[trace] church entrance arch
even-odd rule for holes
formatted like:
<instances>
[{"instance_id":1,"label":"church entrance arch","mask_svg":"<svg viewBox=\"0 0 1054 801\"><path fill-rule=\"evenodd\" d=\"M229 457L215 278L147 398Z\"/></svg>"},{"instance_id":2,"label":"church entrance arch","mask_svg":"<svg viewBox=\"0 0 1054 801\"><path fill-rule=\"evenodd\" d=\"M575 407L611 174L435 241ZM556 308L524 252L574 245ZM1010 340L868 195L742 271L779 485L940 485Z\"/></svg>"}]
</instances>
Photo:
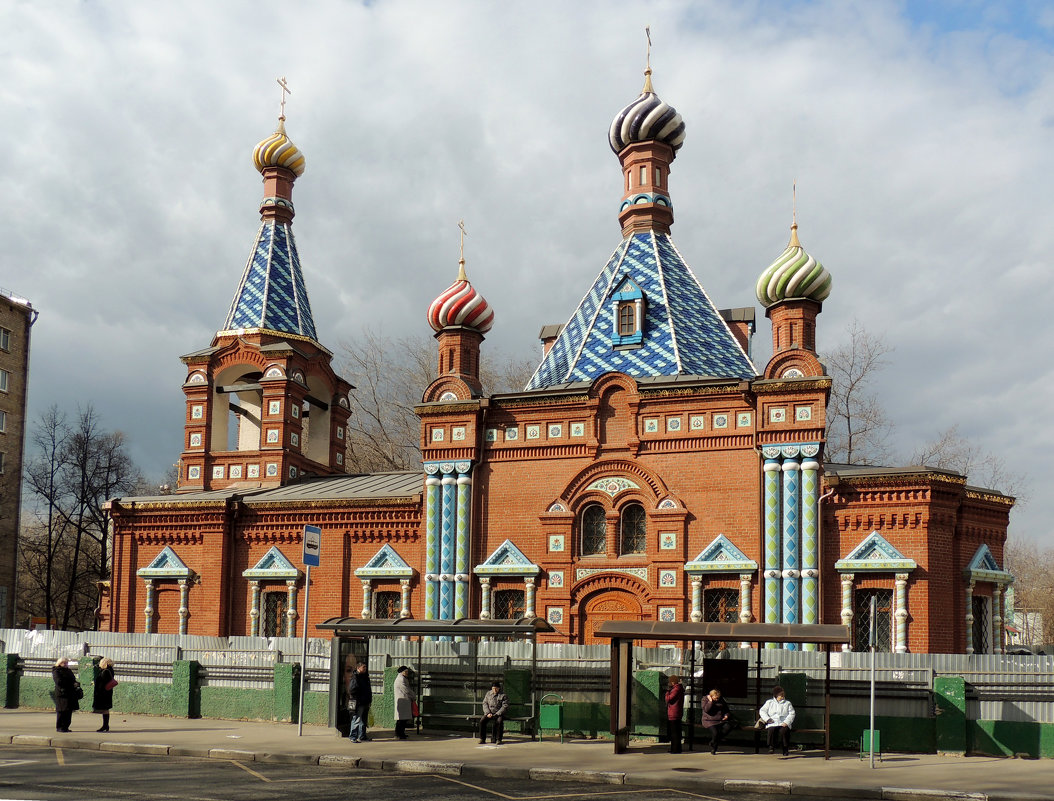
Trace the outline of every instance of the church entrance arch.
<instances>
[{"instance_id":1,"label":"church entrance arch","mask_svg":"<svg viewBox=\"0 0 1054 801\"><path fill-rule=\"evenodd\" d=\"M579 641L583 644L607 644L608 640L595 637L595 630L602 622L611 620L630 621L642 620L644 616L641 604L637 596L627 590L619 589L600 590L586 598L579 606Z\"/></svg>"}]
</instances>

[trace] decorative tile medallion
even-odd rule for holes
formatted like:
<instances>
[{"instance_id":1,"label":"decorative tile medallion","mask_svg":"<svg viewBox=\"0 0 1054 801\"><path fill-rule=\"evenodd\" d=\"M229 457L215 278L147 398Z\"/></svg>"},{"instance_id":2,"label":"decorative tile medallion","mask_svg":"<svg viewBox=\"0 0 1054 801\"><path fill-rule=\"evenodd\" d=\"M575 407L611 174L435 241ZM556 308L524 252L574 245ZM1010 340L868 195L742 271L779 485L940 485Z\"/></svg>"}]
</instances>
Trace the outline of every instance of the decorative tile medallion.
<instances>
[{"instance_id":1,"label":"decorative tile medallion","mask_svg":"<svg viewBox=\"0 0 1054 801\"><path fill-rule=\"evenodd\" d=\"M344 462L344 454L340 452L336 452L336 463L341 466Z\"/></svg>"},{"instance_id":2,"label":"decorative tile medallion","mask_svg":"<svg viewBox=\"0 0 1054 801\"><path fill-rule=\"evenodd\" d=\"M466 428L463 426L453 426L451 432L452 435L451 438L454 441L464 441L466 434Z\"/></svg>"},{"instance_id":3,"label":"decorative tile medallion","mask_svg":"<svg viewBox=\"0 0 1054 801\"><path fill-rule=\"evenodd\" d=\"M266 468L266 476L271 477L278 477L278 463L267 463Z\"/></svg>"},{"instance_id":4,"label":"decorative tile medallion","mask_svg":"<svg viewBox=\"0 0 1054 801\"><path fill-rule=\"evenodd\" d=\"M737 414L737 427L751 427L752 417L750 412L741 412Z\"/></svg>"},{"instance_id":5,"label":"decorative tile medallion","mask_svg":"<svg viewBox=\"0 0 1054 801\"><path fill-rule=\"evenodd\" d=\"M659 607L659 620L662 622L675 622L677 618L677 611L675 607Z\"/></svg>"},{"instance_id":6,"label":"decorative tile medallion","mask_svg":"<svg viewBox=\"0 0 1054 801\"><path fill-rule=\"evenodd\" d=\"M497 438L498 430L493 428L489 428L485 430L485 442L496 442Z\"/></svg>"},{"instance_id":7,"label":"decorative tile medallion","mask_svg":"<svg viewBox=\"0 0 1054 801\"><path fill-rule=\"evenodd\" d=\"M551 588L562 588L564 585L564 575L563 571L549 571L548 576L548 586Z\"/></svg>"},{"instance_id":8,"label":"decorative tile medallion","mask_svg":"<svg viewBox=\"0 0 1054 801\"><path fill-rule=\"evenodd\" d=\"M797 406L795 409L795 417L796 421L810 421L812 418L812 406Z\"/></svg>"},{"instance_id":9,"label":"decorative tile medallion","mask_svg":"<svg viewBox=\"0 0 1054 801\"><path fill-rule=\"evenodd\" d=\"M564 618L564 611L562 607L547 607L547 612L546 616L547 622L551 625L562 625Z\"/></svg>"},{"instance_id":10,"label":"decorative tile medallion","mask_svg":"<svg viewBox=\"0 0 1054 801\"><path fill-rule=\"evenodd\" d=\"M217 479L223 479L225 476L225 465L214 465L212 469L212 478Z\"/></svg>"},{"instance_id":11,"label":"decorative tile medallion","mask_svg":"<svg viewBox=\"0 0 1054 801\"><path fill-rule=\"evenodd\" d=\"M637 568L577 568L575 571L575 580L579 581L597 573L616 573L630 575L646 582L648 569L645 567Z\"/></svg>"},{"instance_id":12,"label":"decorative tile medallion","mask_svg":"<svg viewBox=\"0 0 1054 801\"><path fill-rule=\"evenodd\" d=\"M201 470L200 466L195 465L188 467L188 479L197 480L201 478Z\"/></svg>"},{"instance_id":13,"label":"decorative tile medallion","mask_svg":"<svg viewBox=\"0 0 1054 801\"><path fill-rule=\"evenodd\" d=\"M265 376L267 378L282 378L284 374L281 368L277 367L271 367L266 371Z\"/></svg>"},{"instance_id":14,"label":"decorative tile medallion","mask_svg":"<svg viewBox=\"0 0 1054 801\"><path fill-rule=\"evenodd\" d=\"M786 421L786 409L783 407L771 407L769 411L769 418L771 423L782 423Z\"/></svg>"},{"instance_id":15,"label":"decorative tile medallion","mask_svg":"<svg viewBox=\"0 0 1054 801\"><path fill-rule=\"evenodd\" d=\"M445 432L443 428L432 428L431 439L434 442L440 442L444 441L445 436Z\"/></svg>"},{"instance_id":16,"label":"decorative tile medallion","mask_svg":"<svg viewBox=\"0 0 1054 801\"><path fill-rule=\"evenodd\" d=\"M514 441L518 440L518 428L514 427L506 428L504 433L506 441Z\"/></svg>"},{"instance_id":17,"label":"decorative tile medallion","mask_svg":"<svg viewBox=\"0 0 1054 801\"><path fill-rule=\"evenodd\" d=\"M299 446L299 436L296 432L292 432L290 438L291 444L294 448Z\"/></svg>"},{"instance_id":18,"label":"decorative tile medallion","mask_svg":"<svg viewBox=\"0 0 1054 801\"><path fill-rule=\"evenodd\" d=\"M671 498L667 498L659 503L658 508L661 509L673 509L677 508L677 503Z\"/></svg>"},{"instance_id":19,"label":"decorative tile medallion","mask_svg":"<svg viewBox=\"0 0 1054 801\"><path fill-rule=\"evenodd\" d=\"M559 502L555 502L550 505L547 511L552 512L566 512L567 510L564 504Z\"/></svg>"},{"instance_id":20,"label":"decorative tile medallion","mask_svg":"<svg viewBox=\"0 0 1054 801\"><path fill-rule=\"evenodd\" d=\"M260 474L260 468L259 464L251 464L247 466L247 478L259 478Z\"/></svg>"},{"instance_id":21,"label":"decorative tile medallion","mask_svg":"<svg viewBox=\"0 0 1054 801\"><path fill-rule=\"evenodd\" d=\"M196 404L191 406L191 419L195 419L195 420L203 418L203 405Z\"/></svg>"},{"instance_id":22,"label":"decorative tile medallion","mask_svg":"<svg viewBox=\"0 0 1054 801\"><path fill-rule=\"evenodd\" d=\"M585 433L585 423L581 422L574 422L570 424L570 437L583 437Z\"/></svg>"},{"instance_id":23,"label":"decorative tile medallion","mask_svg":"<svg viewBox=\"0 0 1054 801\"><path fill-rule=\"evenodd\" d=\"M191 433L189 439L190 447L195 448L202 446L202 433Z\"/></svg>"},{"instance_id":24,"label":"decorative tile medallion","mask_svg":"<svg viewBox=\"0 0 1054 801\"><path fill-rule=\"evenodd\" d=\"M644 421L644 433L657 433L659 430L659 422L658 418L646 418Z\"/></svg>"},{"instance_id":25,"label":"decorative tile medallion","mask_svg":"<svg viewBox=\"0 0 1054 801\"><path fill-rule=\"evenodd\" d=\"M280 433L278 429L269 429L266 433L266 442L269 444L278 444L280 441Z\"/></svg>"},{"instance_id":26,"label":"decorative tile medallion","mask_svg":"<svg viewBox=\"0 0 1054 801\"><path fill-rule=\"evenodd\" d=\"M697 431L705 430L705 415L691 415L689 418L689 424L690 430Z\"/></svg>"},{"instance_id":27,"label":"decorative tile medallion","mask_svg":"<svg viewBox=\"0 0 1054 801\"><path fill-rule=\"evenodd\" d=\"M231 465L229 469L229 477L232 479L241 479L242 475L243 469L241 465Z\"/></svg>"},{"instance_id":28,"label":"decorative tile medallion","mask_svg":"<svg viewBox=\"0 0 1054 801\"><path fill-rule=\"evenodd\" d=\"M336 435L339 440L343 440L345 436L345 430L343 426L339 426L336 430Z\"/></svg>"},{"instance_id":29,"label":"decorative tile medallion","mask_svg":"<svg viewBox=\"0 0 1054 801\"><path fill-rule=\"evenodd\" d=\"M603 491L613 497L624 490L629 489L639 489L639 485L634 482L622 477L610 477L596 480L586 487L586 491L593 490Z\"/></svg>"},{"instance_id":30,"label":"decorative tile medallion","mask_svg":"<svg viewBox=\"0 0 1054 801\"><path fill-rule=\"evenodd\" d=\"M664 588L675 587L677 583L677 571L673 570L659 570L659 586Z\"/></svg>"},{"instance_id":31,"label":"decorative tile medallion","mask_svg":"<svg viewBox=\"0 0 1054 801\"><path fill-rule=\"evenodd\" d=\"M563 552L565 547L565 540L564 535L550 535L549 540L549 551L554 553L559 552Z\"/></svg>"},{"instance_id":32,"label":"decorative tile medallion","mask_svg":"<svg viewBox=\"0 0 1054 801\"><path fill-rule=\"evenodd\" d=\"M277 400L271 400L268 404L268 414L273 416L274 415L281 415L281 401Z\"/></svg>"},{"instance_id":33,"label":"decorative tile medallion","mask_svg":"<svg viewBox=\"0 0 1054 801\"><path fill-rule=\"evenodd\" d=\"M713 429L724 429L728 427L728 414L715 414L713 417Z\"/></svg>"},{"instance_id":34,"label":"decorative tile medallion","mask_svg":"<svg viewBox=\"0 0 1054 801\"><path fill-rule=\"evenodd\" d=\"M297 475L297 468L293 466L292 465L289 469L289 477L294 479Z\"/></svg>"},{"instance_id":35,"label":"decorative tile medallion","mask_svg":"<svg viewBox=\"0 0 1054 801\"><path fill-rule=\"evenodd\" d=\"M300 418L300 409L298 405L294 404L291 408L291 416L294 418Z\"/></svg>"},{"instance_id":36,"label":"decorative tile medallion","mask_svg":"<svg viewBox=\"0 0 1054 801\"><path fill-rule=\"evenodd\" d=\"M659 535L659 548L663 550L674 550L677 546L677 536L676 532L661 532Z\"/></svg>"},{"instance_id":37,"label":"decorative tile medallion","mask_svg":"<svg viewBox=\"0 0 1054 801\"><path fill-rule=\"evenodd\" d=\"M680 417L672 417L667 419L666 423L667 431L670 432L680 432L682 425L682 421Z\"/></svg>"},{"instance_id":38,"label":"decorative tile medallion","mask_svg":"<svg viewBox=\"0 0 1054 801\"><path fill-rule=\"evenodd\" d=\"M439 398L440 402L445 402L454 401L458 399L456 393L449 391L445 391Z\"/></svg>"},{"instance_id":39,"label":"decorative tile medallion","mask_svg":"<svg viewBox=\"0 0 1054 801\"><path fill-rule=\"evenodd\" d=\"M548 438L553 439L562 437L562 424L549 424L548 429Z\"/></svg>"},{"instance_id":40,"label":"decorative tile medallion","mask_svg":"<svg viewBox=\"0 0 1054 801\"><path fill-rule=\"evenodd\" d=\"M540 425L536 424L526 426L526 439L540 439L541 435L541 429Z\"/></svg>"}]
</instances>

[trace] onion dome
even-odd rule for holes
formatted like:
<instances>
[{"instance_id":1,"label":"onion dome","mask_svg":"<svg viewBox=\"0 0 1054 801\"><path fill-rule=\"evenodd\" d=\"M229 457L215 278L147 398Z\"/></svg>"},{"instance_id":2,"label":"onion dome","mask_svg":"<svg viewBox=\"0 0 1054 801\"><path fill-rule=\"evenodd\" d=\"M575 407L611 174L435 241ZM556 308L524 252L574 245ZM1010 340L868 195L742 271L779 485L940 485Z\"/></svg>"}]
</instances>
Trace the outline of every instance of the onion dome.
<instances>
[{"instance_id":1,"label":"onion dome","mask_svg":"<svg viewBox=\"0 0 1054 801\"><path fill-rule=\"evenodd\" d=\"M781 256L762 273L756 286L756 295L760 303L767 308L779 302L791 299L806 299L821 302L829 296L833 279L823 265L807 253L800 244L797 235L797 222L791 225L791 236L788 246Z\"/></svg>"},{"instance_id":2,"label":"onion dome","mask_svg":"<svg viewBox=\"0 0 1054 801\"><path fill-rule=\"evenodd\" d=\"M298 177L303 174L305 167L305 157L287 136L284 126L284 117L279 117L278 127L273 134L256 145L253 152L253 159L256 169L262 173L267 167L282 167L291 171Z\"/></svg>"},{"instance_id":3,"label":"onion dome","mask_svg":"<svg viewBox=\"0 0 1054 801\"><path fill-rule=\"evenodd\" d=\"M647 141L659 141L668 145L676 152L682 146L685 136L685 126L681 115L671 106L660 99L653 90L651 80L651 71L649 67L645 72L644 88L638 98L621 110L614 119L609 130L609 143L613 151L617 154L630 144Z\"/></svg>"},{"instance_id":4,"label":"onion dome","mask_svg":"<svg viewBox=\"0 0 1054 801\"><path fill-rule=\"evenodd\" d=\"M462 326L474 329L480 333L486 333L491 329L494 319L494 313L488 303L468 281L464 267L464 260L460 261L458 279L434 300L428 309L427 318L430 325L437 332L452 326Z\"/></svg>"}]
</instances>

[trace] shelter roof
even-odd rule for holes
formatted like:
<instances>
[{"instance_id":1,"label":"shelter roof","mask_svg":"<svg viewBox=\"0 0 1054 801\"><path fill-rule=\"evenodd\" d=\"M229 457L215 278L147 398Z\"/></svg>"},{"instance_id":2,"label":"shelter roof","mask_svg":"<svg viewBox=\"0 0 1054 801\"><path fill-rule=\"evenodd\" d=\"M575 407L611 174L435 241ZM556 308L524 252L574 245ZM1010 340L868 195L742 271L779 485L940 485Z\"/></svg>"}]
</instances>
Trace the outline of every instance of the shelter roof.
<instances>
[{"instance_id":1,"label":"shelter roof","mask_svg":"<svg viewBox=\"0 0 1054 801\"><path fill-rule=\"evenodd\" d=\"M486 636L508 636L530 638L539 633L550 633L556 631L545 619L536 617L510 620L476 619L461 618L454 620L423 620L411 618L387 619L364 619L353 617L339 617L330 619L318 624L315 628L332 631L342 636L405 636L409 635Z\"/></svg>"},{"instance_id":2,"label":"shelter roof","mask_svg":"<svg viewBox=\"0 0 1054 801\"><path fill-rule=\"evenodd\" d=\"M601 622L595 632L595 636L611 638L661 640L704 641L723 641L793 643L841 644L850 642L850 632L848 626L824 624L706 623L610 620Z\"/></svg>"}]
</instances>

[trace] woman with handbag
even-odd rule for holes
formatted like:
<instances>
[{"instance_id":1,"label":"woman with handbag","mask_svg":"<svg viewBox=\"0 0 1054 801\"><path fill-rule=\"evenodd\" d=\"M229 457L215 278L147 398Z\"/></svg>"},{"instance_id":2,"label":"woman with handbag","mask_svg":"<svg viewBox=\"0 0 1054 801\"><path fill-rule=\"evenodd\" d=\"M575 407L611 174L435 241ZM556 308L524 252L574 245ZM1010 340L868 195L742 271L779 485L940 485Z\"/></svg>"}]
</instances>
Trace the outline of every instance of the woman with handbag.
<instances>
[{"instance_id":1,"label":"woman with handbag","mask_svg":"<svg viewBox=\"0 0 1054 801\"><path fill-rule=\"evenodd\" d=\"M61 657L56 661L52 671L53 680L55 685L54 696L56 715L56 732L69 733L73 712L79 709L79 699L84 695L74 673L69 667L69 660L65 657Z\"/></svg>"},{"instance_id":2,"label":"woman with handbag","mask_svg":"<svg viewBox=\"0 0 1054 801\"><path fill-rule=\"evenodd\" d=\"M113 662L109 658L103 657L99 662L99 668L94 681L93 704L93 712L102 714L102 726L96 731L101 732L109 732L109 725L110 711L113 705L113 689L118 685L113 668Z\"/></svg>"}]
</instances>

